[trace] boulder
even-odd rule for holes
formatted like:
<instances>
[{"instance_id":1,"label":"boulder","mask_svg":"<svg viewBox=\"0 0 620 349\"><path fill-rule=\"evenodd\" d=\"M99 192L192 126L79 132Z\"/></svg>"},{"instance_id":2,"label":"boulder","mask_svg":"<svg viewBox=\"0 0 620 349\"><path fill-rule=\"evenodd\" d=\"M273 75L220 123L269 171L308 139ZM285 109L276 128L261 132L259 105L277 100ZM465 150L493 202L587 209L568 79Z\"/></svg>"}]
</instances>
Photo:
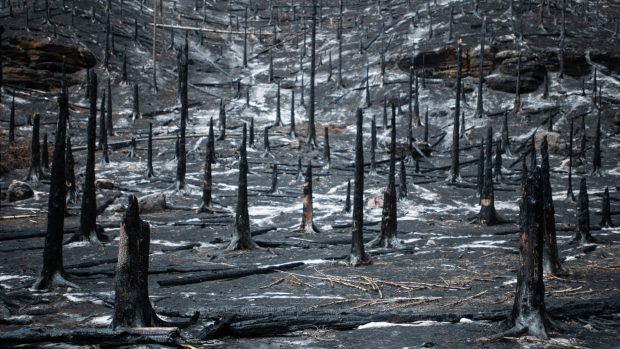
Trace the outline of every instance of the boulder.
<instances>
[{"instance_id":1,"label":"boulder","mask_svg":"<svg viewBox=\"0 0 620 349\"><path fill-rule=\"evenodd\" d=\"M166 199L165 194L161 193L156 193L141 197L138 201L139 208L140 214L160 212L166 210Z\"/></svg>"},{"instance_id":2,"label":"boulder","mask_svg":"<svg viewBox=\"0 0 620 349\"><path fill-rule=\"evenodd\" d=\"M20 201L18 200L23 200L34 197L34 191L27 183L15 180L13 180L9 186L7 192L7 197L9 202Z\"/></svg>"},{"instance_id":3,"label":"boulder","mask_svg":"<svg viewBox=\"0 0 620 349\"><path fill-rule=\"evenodd\" d=\"M556 132L540 131L540 130L536 133L535 140L536 148L539 149L541 148L541 144L544 136L547 136L548 150L550 154L562 154L560 155L568 154L568 142L560 133Z\"/></svg>"}]
</instances>

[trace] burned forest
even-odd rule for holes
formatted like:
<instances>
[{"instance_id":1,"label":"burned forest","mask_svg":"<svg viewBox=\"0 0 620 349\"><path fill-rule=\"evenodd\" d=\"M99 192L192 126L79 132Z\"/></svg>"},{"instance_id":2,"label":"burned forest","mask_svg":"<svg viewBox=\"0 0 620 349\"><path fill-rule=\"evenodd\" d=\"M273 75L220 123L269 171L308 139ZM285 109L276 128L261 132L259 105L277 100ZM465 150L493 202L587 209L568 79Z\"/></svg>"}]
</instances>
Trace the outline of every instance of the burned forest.
<instances>
[{"instance_id":1,"label":"burned forest","mask_svg":"<svg viewBox=\"0 0 620 349\"><path fill-rule=\"evenodd\" d=\"M620 2L605 0L0 0L0 348L110 348L136 345L157 348L591 348L618 348L620 325L620 41Z\"/></svg>"}]
</instances>

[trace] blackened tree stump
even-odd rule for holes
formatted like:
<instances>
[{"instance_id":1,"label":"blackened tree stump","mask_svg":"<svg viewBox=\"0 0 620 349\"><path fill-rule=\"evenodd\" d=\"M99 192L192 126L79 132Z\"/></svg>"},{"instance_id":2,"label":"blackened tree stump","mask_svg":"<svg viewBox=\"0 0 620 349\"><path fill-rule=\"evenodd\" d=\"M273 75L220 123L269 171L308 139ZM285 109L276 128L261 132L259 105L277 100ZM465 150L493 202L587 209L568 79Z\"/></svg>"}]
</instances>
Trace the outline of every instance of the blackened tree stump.
<instances>
[{"instance_id":1,"label":"blackened tree stump","mask_svg":"<svg viewBox=\"0 0 620 349\"><path fill-rule=\"evenodd\" d=\"M595 243L596 239L591 235L590 230L590 224L589 199L587 191L586 177L582 177L580 184L580 189L577 200L576 215L576 222L575 229L576 235L570 243L580 243L583 239L587 243Z\"/></svg>"}]
</instances>

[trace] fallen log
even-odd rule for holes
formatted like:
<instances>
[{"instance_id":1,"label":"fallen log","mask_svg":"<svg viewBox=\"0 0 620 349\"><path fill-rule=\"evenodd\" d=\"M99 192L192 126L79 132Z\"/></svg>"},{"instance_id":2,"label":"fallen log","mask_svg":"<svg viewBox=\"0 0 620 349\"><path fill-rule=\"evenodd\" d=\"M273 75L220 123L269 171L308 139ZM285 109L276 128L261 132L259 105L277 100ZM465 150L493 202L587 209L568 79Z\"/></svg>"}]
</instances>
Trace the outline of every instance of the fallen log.
<instances>
[{"instance_id":1,"label":"fallen log","mask_svg":"<svg viewBox=\"0 0 620 349\"><path fill-rule=\"evenodd\" d=\"M256 268L242 269L220 272L213 272L181 278L170 279L157 281L160 286L176 286L217 280L238 278L247 276L272 273L281 270L286 270L305 265L305 262L294 262L283 264Z\"/></svg>"},{"instance_id":2,"label":"fallen log","mask_svg":"<svg viewBox=\"0 0 620 349\"><path fill-rule=\"evenodd\" d=\"M44 343L96 344L103 346L109 345L116 346L126 345L145 344L178 345L181 339L179 329L175 327L127 328L120 328L116 330L108 328L68 328L46 327L29 327L17 330L0 332L0 341L5 345Z\"/></svg>"}]
</instances>

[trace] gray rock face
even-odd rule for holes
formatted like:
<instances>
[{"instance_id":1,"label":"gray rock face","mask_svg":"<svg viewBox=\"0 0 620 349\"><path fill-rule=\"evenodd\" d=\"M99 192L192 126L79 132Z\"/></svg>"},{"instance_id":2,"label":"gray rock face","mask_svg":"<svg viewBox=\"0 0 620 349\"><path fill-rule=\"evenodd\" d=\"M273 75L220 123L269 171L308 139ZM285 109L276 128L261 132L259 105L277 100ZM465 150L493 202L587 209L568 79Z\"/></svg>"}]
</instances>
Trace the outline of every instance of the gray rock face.
<instances>
[{"instance_id":1,"label":"gray rock face","mask_svg":"<svg viewBox=\"0 0 620 349\"><path fill-rule=\"evenodd\" d=\"M19 201L34 197L34 192L32 188L26 183L17 180L13 180L9 186L7 193L7 197L9 202Z\"/></svg>"}]
</instances>

